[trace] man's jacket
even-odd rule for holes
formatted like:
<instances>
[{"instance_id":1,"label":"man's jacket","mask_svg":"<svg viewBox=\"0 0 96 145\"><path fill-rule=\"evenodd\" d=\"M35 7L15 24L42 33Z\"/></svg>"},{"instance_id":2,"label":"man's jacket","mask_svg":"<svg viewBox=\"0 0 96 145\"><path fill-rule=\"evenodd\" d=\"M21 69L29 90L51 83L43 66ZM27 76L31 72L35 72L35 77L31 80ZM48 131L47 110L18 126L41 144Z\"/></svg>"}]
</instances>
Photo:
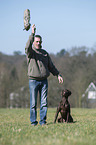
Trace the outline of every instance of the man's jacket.
<instances>
[{"instance_id":1,"label":"man's jacket","mask_svg":"<svg viewBox=\"0 0 96 145\"><path fill-rule=\"evenodd\" d=\"M49 55L45 50L40 48L41 49L36 49L33 44L33 46L32 46L34 38L34 34L31 34L29 37L29 39L27 43L26 42L25 52L27 56L28 71L28 75L30 79L41 80L45 79L50 75L50 71L54 76L56 76L60 73L59 72L55 67L51 60L50 56Z\"/></svg>"}]
</instances>

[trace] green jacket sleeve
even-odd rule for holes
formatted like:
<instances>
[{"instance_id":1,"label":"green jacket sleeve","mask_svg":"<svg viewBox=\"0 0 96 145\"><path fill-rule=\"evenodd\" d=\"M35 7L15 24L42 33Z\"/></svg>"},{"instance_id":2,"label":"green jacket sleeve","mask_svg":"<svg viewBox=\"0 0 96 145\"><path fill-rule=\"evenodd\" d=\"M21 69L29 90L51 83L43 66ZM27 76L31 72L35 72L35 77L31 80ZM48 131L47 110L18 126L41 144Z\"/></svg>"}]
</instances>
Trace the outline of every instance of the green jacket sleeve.
<instances>
[{"instance_id":1,"label":"green jacket sleeve","mask_svg":"<svg viewBox=\"0 0 96 145\"><path fill-rule=\"evenodd\" d=\"M28 56L29 55L32 49L32 45L34 40L34 34L33 33L30 35L25 47L25 52Z\"/></svg>"}]
</instances>

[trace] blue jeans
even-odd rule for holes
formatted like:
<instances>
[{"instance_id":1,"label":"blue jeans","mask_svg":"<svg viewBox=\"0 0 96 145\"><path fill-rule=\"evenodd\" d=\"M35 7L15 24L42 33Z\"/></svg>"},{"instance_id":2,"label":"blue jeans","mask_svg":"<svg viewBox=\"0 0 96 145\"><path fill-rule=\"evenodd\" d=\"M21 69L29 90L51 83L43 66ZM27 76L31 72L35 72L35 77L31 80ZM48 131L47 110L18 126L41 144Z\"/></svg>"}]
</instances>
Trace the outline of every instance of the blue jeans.
<instances>
[{"instance_id":1,"label":"blue jeans","mask_svg":"<svg viewBox=\"0 0 96 145\"><path fill-rule=\"evenodd\" d=\"M29 83L30 95L30 120L32 125L37 125L38 123L37 119L36 121L37 117L37 95L39 90L40 98L40 123L39 121L40 125L41 125L46 123L47 113L47 97L48 87L48 83L47 79L38 81L37 80L29 79Z\"/></svg>"}]
</instances>

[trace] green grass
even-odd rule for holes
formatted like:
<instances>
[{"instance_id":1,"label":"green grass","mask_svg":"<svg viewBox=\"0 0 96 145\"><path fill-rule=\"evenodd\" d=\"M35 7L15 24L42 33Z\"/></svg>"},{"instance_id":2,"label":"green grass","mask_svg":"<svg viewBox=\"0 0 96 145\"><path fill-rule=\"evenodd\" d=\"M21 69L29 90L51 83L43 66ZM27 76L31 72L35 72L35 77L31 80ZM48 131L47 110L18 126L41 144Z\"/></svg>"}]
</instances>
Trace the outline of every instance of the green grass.
<instances>
[{"instance_id":1,"label":"green grass","mask_svg":"<svg viewBox=\"0 0 96 145\"><path fill-rule=\"evenodd\" d=\"M79 109L75 108L71 109L71 113L74 119L75 123L59 123L53 124L54 116L55 116L56 108L53 109L49 107L47 117L47 121L48 125L44 126L43 127L38 124L38 126L31 126L30 123L29 116L30 118L30 113L29 109L0 109L0 145L44 145L59 145L57 144L64 145L96 145L96 109ZM38 121L39 119L39 108L38 110Z\"/></svg>"}]
</instances>

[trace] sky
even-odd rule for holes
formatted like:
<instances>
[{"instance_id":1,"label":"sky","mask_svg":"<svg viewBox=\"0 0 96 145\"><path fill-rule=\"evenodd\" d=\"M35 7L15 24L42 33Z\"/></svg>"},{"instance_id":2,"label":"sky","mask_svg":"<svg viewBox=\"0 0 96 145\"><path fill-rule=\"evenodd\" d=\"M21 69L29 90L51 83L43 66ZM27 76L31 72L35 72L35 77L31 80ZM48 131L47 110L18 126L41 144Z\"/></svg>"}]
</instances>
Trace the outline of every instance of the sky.
<instances>
[{"instance_id":1,"label":"sky","mask_svg":"<svg viewBox=\"0 0 96 145\"><path fill-rule=\"evenodd\" d=\"M95 46L96 46L96 0L0 0L0 52L1 52L8 55L12 55L14 51L21 51L22 54L25 54L25 49L26 43L32 31L31 27L29 31L23 31L24 25L23 16L24 18L24 13L25 9L29 9L31 17L30 21L31 25L34 24L36 25L36 34L38 34L42 36L43 43L42 44L42 48L44 48L47 52L57 54L55 53L60 52L61 49L69 50L73 47L80 47L85 46L91 48Z\"/></svg>"}]
</instances>

